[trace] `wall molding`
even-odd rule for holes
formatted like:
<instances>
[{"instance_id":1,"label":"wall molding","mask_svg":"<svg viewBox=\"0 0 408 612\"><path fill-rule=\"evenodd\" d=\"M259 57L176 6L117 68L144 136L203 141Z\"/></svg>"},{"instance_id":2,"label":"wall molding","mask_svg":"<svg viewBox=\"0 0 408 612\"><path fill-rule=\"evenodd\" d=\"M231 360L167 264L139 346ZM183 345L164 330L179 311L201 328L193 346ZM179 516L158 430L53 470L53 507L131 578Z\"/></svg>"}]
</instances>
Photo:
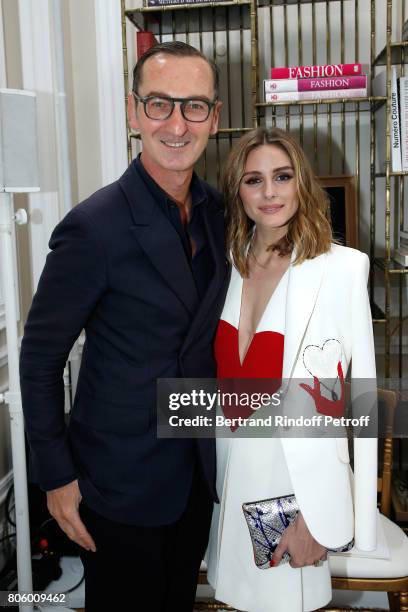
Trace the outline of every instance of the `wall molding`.
<instances>
[{"instance_id":1,"label":"wall molding","mask_svg":"<svg viewBox=\"0 0 408 612\"><path fill-rule=\"evenodd\" d=\"M104 0L95 0L94 8L95 12L96 50L99 114L100 148L102 180L103 185L109 184L118 178L125 170L127 166L127 143L125 110L121 23L120 1Z\"/></svg>"}]
</instances>

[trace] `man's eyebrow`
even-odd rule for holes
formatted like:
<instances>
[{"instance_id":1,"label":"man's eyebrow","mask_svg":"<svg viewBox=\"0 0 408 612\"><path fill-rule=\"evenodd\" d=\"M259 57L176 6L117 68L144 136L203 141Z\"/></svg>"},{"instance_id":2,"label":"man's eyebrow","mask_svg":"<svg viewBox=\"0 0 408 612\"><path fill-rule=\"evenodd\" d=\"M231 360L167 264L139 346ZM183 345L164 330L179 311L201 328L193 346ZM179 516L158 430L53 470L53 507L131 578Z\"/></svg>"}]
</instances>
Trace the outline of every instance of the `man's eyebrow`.
<instances>
[{"instance_id":1,"label":"man's eyebrow","mask_svg":"<svg viewBox=\"0 0 408 612\"><path fill-rule=\"evenodd\" d=\"M281 167L275 168L272 170L274 173L288 170L293 170L293 167L291 166L285 166ZM257 170L251 170L253 171L248 171L243 174L243 177L249 174L254 175L260 175L263 173Z\"/></svg>"},{"instance_id":2,"label":"man's eyebrow","mask_svg":"<svg viewBox=\"0 0 408 612\"><path fill-rule=\"evenodd\" d=\"M188 100L202 100L207 102L211 102L212 100L206 96L204 95L198 95L192 94L179 99ZM167 94L163 92L157 91L152 91L141 97L158 97L172 99L172 97ZM176 96L175 100L176 99L178 99Z\"/></svg>"}]
</instances>

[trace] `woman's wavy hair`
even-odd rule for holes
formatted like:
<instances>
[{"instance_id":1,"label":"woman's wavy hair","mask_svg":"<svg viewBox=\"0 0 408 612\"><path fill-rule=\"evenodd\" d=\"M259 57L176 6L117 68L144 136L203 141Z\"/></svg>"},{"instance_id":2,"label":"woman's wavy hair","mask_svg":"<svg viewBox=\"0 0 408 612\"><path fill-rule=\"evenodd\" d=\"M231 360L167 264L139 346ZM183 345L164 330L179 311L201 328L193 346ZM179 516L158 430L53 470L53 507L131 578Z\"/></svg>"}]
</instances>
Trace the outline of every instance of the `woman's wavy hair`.
<instances>
[{"instance_id":1,"label":"woman's wavy hair","mask_svg":"<svg viewBox=\"0 0 408 612\"><path fill-rule=\"evenodd\" d=\"M329 203L327 195L320 185L300 145L286 132L276 128L268 128L260 127L245 134L232 149L226 162L222 178L222 187L225 199L227 234L227 247L233 263L243 277L249 274L248 254L254 223L246 214L239 193L240 186L249 152L262 145L274 145L283 150L289 157L294 169L299 205L297 211L289 223L288 231L284 239L277 244L269 246L267 250L276 250L282 256L295 250L296 256L293 264L298 264L328 251L333 240L331 226L328 216Z\"/></svg>"}]
</instances>

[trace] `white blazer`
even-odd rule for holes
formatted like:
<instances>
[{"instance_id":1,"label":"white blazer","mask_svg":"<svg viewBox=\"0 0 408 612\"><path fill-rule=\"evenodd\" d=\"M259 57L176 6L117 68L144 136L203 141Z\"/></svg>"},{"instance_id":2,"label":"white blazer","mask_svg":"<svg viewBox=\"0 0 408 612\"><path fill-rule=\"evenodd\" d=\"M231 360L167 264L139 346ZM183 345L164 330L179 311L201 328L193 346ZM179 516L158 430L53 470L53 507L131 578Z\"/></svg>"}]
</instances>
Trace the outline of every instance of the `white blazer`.
<instances>
[{"instance_id":1,"label":"white blazer","mask_svg":"<svg viewBox=\"0 0 408 612\"><path fill-rule=\"evenodd\" d=\"M313 378L305 365L304 354L309 346L319 347L323 352L325 341L334 339L339 342L342 368L345 376L351 364L351 378L368 379L374 387L376 374L372 322L367 290L369 263L366 255L354 249L333 245L329 252L298 265L290 265L287 293L283 369L283 379L308 379L313 387ZM377 440L372 438L354 439L354 485L349 463L347 438L285 438L281 441L290 477L299 506L311 533L317 541L328 548L340 547L355 537L357 547L363 550L373 550L376 545ZM238 328L243 280L237 270L233 269L222 319ZM267 478L273 478L273 470L266 468L260 476L259 492L263 496L268 489ZM221 469L217 477L218 494L223 492L225 470ZM268 318L263 316L261 332L268 330ZM305 402L311 402L315 411L314 400L304 391ZM233 460L233 454L221 460L221 466ZM228 482L228 486L242 486L242 482ZM254 439L253 452L257 453L257 445Z\"/></svg>"}]
</instances>

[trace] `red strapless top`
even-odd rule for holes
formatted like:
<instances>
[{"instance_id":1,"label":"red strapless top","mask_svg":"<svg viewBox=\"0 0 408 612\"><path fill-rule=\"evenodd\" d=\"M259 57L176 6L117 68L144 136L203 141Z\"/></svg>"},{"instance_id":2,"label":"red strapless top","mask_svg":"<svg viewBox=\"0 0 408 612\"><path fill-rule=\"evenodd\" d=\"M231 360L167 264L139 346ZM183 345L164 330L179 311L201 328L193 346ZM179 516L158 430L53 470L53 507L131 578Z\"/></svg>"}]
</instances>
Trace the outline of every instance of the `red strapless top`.
<instances>
[{"instance_id":1,"label":"red strapless top","mask_svg":"<svg viewBox=\"0 0 408 612\"><path fill-rule=\"evenodd\" d=\"M224 320L220 320L217 330L215 342L215 356L217 364L217 378L266 378L281 379L282 375L284 344L284 337L281 333L266 331L257 332L253 337L242 364L240 362L239 352L238 331L235 327Z\"/></svg>"}]
</instances>

